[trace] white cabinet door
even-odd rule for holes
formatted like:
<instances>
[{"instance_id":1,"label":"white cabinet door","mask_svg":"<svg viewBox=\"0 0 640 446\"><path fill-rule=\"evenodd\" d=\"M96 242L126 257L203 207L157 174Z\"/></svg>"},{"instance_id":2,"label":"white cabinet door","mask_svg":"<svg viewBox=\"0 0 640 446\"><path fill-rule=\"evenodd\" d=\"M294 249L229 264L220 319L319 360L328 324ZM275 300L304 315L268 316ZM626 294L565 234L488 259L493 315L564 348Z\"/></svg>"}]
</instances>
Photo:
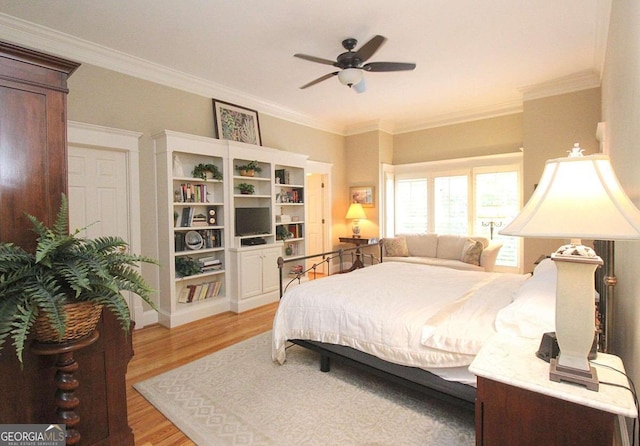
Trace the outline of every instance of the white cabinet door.
<instances>
[{"instance_id":1,"label":"white cabinet door","mask_svg":"<svg viewBox=\"0 0 640 446\"><path fill-rule=\"evenodd\" d=\"M242 299L262 294L263 283L262 274L262 251L258 250L256 251L249 251L241 253L239 258L240 264L240 298Z\"/></svg>"},{"instance_id":2,"label":"white cabinet door","mask_svg":"<svg viewBox=\"0 0 640 446\"><path fill-rule=\"evenodd\" d=\"M263 293L279 290L279 271L277 265L277 260L282 254L282 249L278 247L276 248L270 248L262 251L263 259L263 270L262 274L263 278L262 282L263 286Z\"/></svg>"}]
</instances>

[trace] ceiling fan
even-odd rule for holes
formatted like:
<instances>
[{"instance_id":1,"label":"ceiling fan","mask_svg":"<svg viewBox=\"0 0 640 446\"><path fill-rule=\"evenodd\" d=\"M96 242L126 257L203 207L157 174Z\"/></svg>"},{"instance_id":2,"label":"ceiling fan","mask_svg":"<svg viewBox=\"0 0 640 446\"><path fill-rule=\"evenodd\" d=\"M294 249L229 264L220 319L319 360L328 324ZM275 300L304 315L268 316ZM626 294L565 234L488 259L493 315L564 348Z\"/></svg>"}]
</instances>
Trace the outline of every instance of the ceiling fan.
<instances>
[{"instance_id":1,"label":"ceiling fan","mask_svg":"<svg viewBox=\"0 0 640 446\"><path fill-rule=\"evenodd\" d=\"M363 71L379 72L406 71L415 69L416 64L412 63L388 62L370 62L365 64L381 46L387 39L381 35L376 35L362 46L356 51L354 51L358 41L354 38L348 38L342 41L342 45L347 51L339 55L336 61L298 53L293 56L313 62L334 66L340 68L340 70L322 76L300 87L300 89L304 89L314 85L337 75L341 83L353 88L356 92L361 93L365 91L365 87Z\"/></svg>"}]
</instances>

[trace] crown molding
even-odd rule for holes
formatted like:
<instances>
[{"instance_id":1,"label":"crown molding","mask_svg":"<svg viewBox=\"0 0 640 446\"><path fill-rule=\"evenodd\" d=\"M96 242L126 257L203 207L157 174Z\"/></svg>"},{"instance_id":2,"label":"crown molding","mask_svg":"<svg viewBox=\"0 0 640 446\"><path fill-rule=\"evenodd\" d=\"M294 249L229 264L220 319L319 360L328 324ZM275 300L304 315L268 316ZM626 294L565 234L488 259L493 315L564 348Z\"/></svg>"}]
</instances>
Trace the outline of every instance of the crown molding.
<instances>
[{"instance_id":1,"label":"crown molding","mask_svg":"<svg viewBox=\"0 0 640 446\"><path fill-rule=\"evenodd\" d=\"M523 103L519 100L470 109L463 110L456 112L431 117L430 119L408 124L396 129L396 134L413 132L433 128L491 118L520 113L523 111Z\"/></svg>"},{"instance_id":2,"label":"crown molding","mask_svg":"<svg viewBox=\"0 0 640 446\"><path fill-rule=\"evenodd\" d=\"M523 96L524 101L532 100L568 93L594 88L600 87L600 77L591 70L587 70L546 82L529 86L526 86L519 89Z\"/></svg>"},{"instance_id":3,"label":"crown molding","mask_svg":"<svg viewBox=\"0 0 640 446\"><path fill-rule=\"evenodd\" d=\"M344 131L344 136L352 136L369 132L374 131L380 131L388 133L394 135L394 125L391 121L377 120L369 121L352 125L346 127Z\"/></svg>"},{"instance_id":4,"label":"crown molding","mask_svg":"<svg viewBox=\"0 0 640 446\"><path fill-rule=\"evenodd\" d=\"M383 131L393 135L522 112L524 101L593 88L600 87L599 73L585 71L551 81L520 88L521 100L460 111L395 125L389 121L370 121L346 127L335 123L317 119L252 95L164 66L154 63L5 14L0 13L0 39L16 44L99 67L202 96L214 98L233 103L240 103L268 115L294 123L343 136L349 136L372 131ZM596 68L603 64L611 0L602 0L598 24L598 35L595 56Z\"/></svg>"},{"instance_id":5,"label":"crown molding","mask_svg":"<svg viewBox=\"0 0 640 446\"><path fill-rule=\"evenodd\" d=\"M292 122L332 133L344 134L344 126L319 120L237 90L161 65L100 45L5 14L0 13L0 39L19 45L35 49L79 62L93 65L152 82L203 96L240 104L255 109L263 113Z\"/></svg>"}]
</instances>

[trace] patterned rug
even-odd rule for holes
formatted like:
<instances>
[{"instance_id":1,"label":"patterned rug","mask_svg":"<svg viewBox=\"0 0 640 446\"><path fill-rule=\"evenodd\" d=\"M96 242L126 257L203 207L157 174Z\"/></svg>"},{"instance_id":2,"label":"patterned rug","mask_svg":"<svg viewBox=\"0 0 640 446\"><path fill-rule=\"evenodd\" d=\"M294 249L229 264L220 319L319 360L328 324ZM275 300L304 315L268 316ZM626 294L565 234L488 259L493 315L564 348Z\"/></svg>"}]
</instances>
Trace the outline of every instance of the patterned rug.
<instances>
[{"instance_id":1,"label":"patterned rug","mask_svg":"<svg viewBox=\"0 0 640 446\"><path fill-rule=\"evenodd\" d=\"M229 445L358 445L365 446L397 445L474 446L474 420L472 412L429 399L350 367L334 362L330 373L320 373L318 355L296 345L287 350L287 363L281 366L271 361L271 331L135 385L137 390L198 445L224 446Z\"/></svg>"}]
</instances>

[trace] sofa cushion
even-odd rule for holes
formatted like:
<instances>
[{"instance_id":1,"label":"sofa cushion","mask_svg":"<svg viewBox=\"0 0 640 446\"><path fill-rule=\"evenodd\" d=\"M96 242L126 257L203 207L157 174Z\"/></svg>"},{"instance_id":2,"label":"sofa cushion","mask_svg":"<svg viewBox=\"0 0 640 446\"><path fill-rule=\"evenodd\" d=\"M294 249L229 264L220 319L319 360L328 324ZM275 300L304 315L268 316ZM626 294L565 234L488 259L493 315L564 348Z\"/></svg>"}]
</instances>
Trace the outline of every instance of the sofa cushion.
<instances>
[{"instance_id":1,"label":"sofa cushion","mask_svg":"<svg viewBox=\"0 0 640 446\"><path fill-rule=\"evenodd\" d=\"M438 238L437 258L443 259L460 260L462 255L467 238L466 236L452 235L440 235Z\"/></svg>"},{"instance_id":2,"label":"sofa cushion","mask_svg":"<svg viewBox=\"0 0 640 446\"><path fill-rule=\"evenodd\" d=\"M406 238L408 251L410 256L429 257L436 257L438 244L438 235L431 233L422 233L420 234L404 234L403 236Z\"/></svg>"},{"instance_id":3,"label":"sofa cushion","mask_svg":"<svg viewBox=\"0 0 640 446\"><path fill-rule=\"evenodd\" d=\"M480 265L480 260L482 252L484 248L482 242L470 239L467 239L463 248L462 256L460 260L463 262L474 265Z\"/></svg>"},{"instance_id":4,"label":"sofa cushion","mask_svg":"<svg viewBox=\"0 0 640 446\"><path fill-rule=\"evenodd\" d=\"M395 257L408 257L409 253L407 246L406 237L402 236L391 238L385 238L383 246L384 246L386 256Z\"/></svg>"}]
</instances>

